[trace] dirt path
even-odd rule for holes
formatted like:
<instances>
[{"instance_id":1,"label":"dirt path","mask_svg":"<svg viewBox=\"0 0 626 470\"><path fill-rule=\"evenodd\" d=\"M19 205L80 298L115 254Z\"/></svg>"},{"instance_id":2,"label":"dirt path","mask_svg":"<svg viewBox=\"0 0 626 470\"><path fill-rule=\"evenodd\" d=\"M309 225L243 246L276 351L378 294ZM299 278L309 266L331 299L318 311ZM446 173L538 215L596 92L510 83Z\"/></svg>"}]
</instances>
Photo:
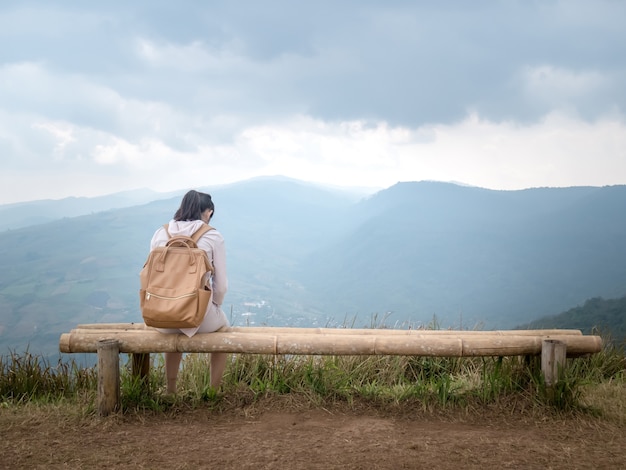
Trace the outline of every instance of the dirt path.
<instances>
[{"instance_id":1,"label":"dirt path","mask_svg":"<svg viewBox=\"0 0 626 470\"><path fill-rule=\"evenodd\" d=\"M465 416L436 415L420 412L383 412L372 409L359 410L308 408L299 410L272 406L216 412L202 409L177 413L72 419L57 415L0 408L0 467L9 469L56 468L117 468L178 469L206 468L239 469L420 469L496 468L557 469L623 468L626 458L626 433L624 429L590 418L544 418L488 412Z\"/></svg>"}]
</instances>

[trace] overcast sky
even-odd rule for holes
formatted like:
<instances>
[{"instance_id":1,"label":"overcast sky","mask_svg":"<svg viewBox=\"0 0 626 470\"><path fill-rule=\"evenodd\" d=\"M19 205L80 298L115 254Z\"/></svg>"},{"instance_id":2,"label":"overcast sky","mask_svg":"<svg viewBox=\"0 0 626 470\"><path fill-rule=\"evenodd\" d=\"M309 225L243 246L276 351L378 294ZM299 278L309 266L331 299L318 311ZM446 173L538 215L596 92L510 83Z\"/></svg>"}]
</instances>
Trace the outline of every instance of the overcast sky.
<instances>
[{"instance_id":1,"label":"overcast sky","mask_svg":"<svg viewBox=\"0 0 626 470\"><path fill-rule=\"evenodd\" d=\"M510 1L185 1L1 1L0 10L0 204L36 199L99 195L143 187L164 191L227 183L261 175L279 175L342 186L388 187L399 181L441 180L499 189L557 186L626 184L626 2L617 0Z\"/></svg>"}]
</instances>

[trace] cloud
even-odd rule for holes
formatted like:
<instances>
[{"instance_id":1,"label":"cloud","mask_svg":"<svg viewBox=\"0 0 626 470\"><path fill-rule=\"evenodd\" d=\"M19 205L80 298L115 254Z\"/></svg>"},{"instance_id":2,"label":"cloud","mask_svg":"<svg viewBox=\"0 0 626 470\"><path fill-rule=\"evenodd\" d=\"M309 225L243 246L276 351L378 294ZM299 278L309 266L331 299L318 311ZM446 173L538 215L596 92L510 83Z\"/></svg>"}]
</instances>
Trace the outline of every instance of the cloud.
<instances>
[{"instance_id":1,"label":"cloud","mask_svg":"<svg viewBox=\"0 0 626 470\"><path fill-rule=\"evenodd\" d=\"M577 113L589 117L609 112L616 108L613 98L620 81L618 77L595 70L589 70L575 71L547 65L532 67L525 67L523 73L523 95L528 105L544 111L559 109Z\"/></svg>"},{"instance_id":2,"label":"cloud","mask_svg":"<svg viewBox=\"0 0 626 470\"><path fill-rule=\"evenodd\" d=\"M623 174L626 59L624 55L626 3L610 1L484 2L312 2L298 5L274 1L206 4L184 0L175 4L142 1L71 4L53 1L5 2L0 7L0 40L12 46L0 50L0 156L2 164L0 203L33 195L24 181L35 184L38 197L92 194L145 186L165 190L234 181L262 174L279 174L341 185L385 186L407 179L454 180L491 188L619 183Z\"/></svg>"},{"instance_id":3,"label":"cloud","mask_svg":"<svg viewBox=\"0 0 626 470\"><path fill-rule=\"evenodd\" d=\"M66 154L66 148L71 144L76 141L72 127L72 126L67 123L37 122L33 124L33 128L43 130L50 134L54 142L52 150L52 155L55 160L64 158Z\"/></svg>"},{"instance_id":4,"label":"cloud","mask_svg":"<svg viewBox=\"0 0 626 470\"><path fill-rule=\"evenodd\" d=\"M346 122L333 125L302 119L277 128L256 128L245 132L247 150L267 157L265 161L269 174L277 172L299 178L335 184L350 182L363 186L386 187L399 181L416 180L432 180L455 181L495 189L519 189L535 186L595 185L622 183L626 169L626 124L621 119L608 119L591 123L556 113L531 126L523 126L510 122L491 122L473 114L457 124L425 125L417 128L393 127L383 123L373 126L358 122ZM614 176L607 179L608 171Z\"/></svg>"},{"instance_id":5,"label":"cloud","mask_svg":"<svg viewBox=\"0 0 626 470\"><path fill-rule=\"evenodd\" d=\"M605 86L607 81L600 73L592 71L585 71L578 73L568 70L550 66L540 66L538 67L528 67L525 73L526 77L526 87L530 95L536 95L545 100L556 99L557 102L561 100L567 101L571 99L575 99L593 92Z\"/></svg>"},{"instance_id":6,"label":"cloud","mask_svg":"<svg viewBox=\"0 0 626 470\"><path fill-rule=\"evenodd\" d=\"M428 180L454 181L494 189L520 189L529 187L621 184L626 173L626 123L617 117L590 122L559 113L554 113L529 127L511 122L493 122L472 114L459 123L427 125L418 127L392 126L384 122L346 121L332 123L305 116L294 116L287 120L245 128L228 144L213 143L202 135L210 135L210 125L197 127L192 138L197 144L183 151L168 145L163 141L149 136L130 141L111 133L99 132L60 122L41 123L36 130L49 137L50 164L47 169L54 177L58 196L67 196L81 192L88 195L104 194L128 188L148 187L164 191L222 184L260 175L280 174L294 178L341 186L389 187L399 181ZM3 183L4 197L19 201L34 190L22 187L13 179L9 170ZM91 188L85 181L99 181Z\"/></svg>"}]
</instances>

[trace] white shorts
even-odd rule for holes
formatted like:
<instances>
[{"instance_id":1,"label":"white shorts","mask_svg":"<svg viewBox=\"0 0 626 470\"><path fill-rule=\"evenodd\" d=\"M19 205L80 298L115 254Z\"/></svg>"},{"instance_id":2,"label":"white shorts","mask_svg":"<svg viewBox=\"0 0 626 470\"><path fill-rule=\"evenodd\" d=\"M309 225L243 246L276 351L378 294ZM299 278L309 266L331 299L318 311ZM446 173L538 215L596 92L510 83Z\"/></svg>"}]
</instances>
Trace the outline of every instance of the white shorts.
<instances>
[{"instance_id":1,"label":"white shorts","mask_svg":"<svg viewBox=\"0 0 626 470\"><path fill-rule=\"evenodd\" d=\"M210 307L203 321L198 328L197 333L207 333L214 332L224 327L229 327L230 325L228 320L225 314L222 309L218 306L211 303Z\"/></svg>"},{"instance_id":2,"label":"white shorts","mask_svg":"<svg viewBox=\"0 0 626 470\"><path fill-rule=\"evenodd\" d=\"M231 326L225 314L221 308L211 302L202 323L196 328L185 328L181 329L175 328L156 328L159 332L167 334L175 334L182 333L190 337L197 333L209 333L214 332L222 328Z\"/></svg>"}]
</instances>

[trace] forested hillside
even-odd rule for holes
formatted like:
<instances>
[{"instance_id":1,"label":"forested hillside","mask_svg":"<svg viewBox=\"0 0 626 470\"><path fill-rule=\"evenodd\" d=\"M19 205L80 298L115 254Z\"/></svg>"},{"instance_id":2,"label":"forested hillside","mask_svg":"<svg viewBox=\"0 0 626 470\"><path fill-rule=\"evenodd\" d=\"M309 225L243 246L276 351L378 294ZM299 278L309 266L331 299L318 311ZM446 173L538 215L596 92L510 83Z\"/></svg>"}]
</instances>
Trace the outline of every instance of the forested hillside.
<instances>
[{"instance_id":1,"label":"forested hillside","mask_svg":"<svg viewBox=\"0 0 626 470\"><path fill-rule=\"evenodd\" d=\"M521 191L496 191L437 183L400 183L359 203L353 211L362 217L347 236L339 237L330 245L316 251L303 266L308 268L300 274L312 293L325 292L323 310L350 313L393 312L393 318L401 320L426 319L435 315L446 325L491 328L506 328L527 320L562 311L595 296L618 297L626 293L626 218L626 187L548 189L544 188Z\"/></svg>"},{"instance_id":2,"label":"forested hillside","mask_svg":"<svg viewBox=\"0 0 626 470\"><path fill-rule=\"evenodd\" d=\"M519 329L548 328L574 328L582 330L586 334L600 334L609 339L613 340L616 344L626 345L626 296L614 299L604 299L600 297L589 299L583 304L556 315L544 317L522 325Z\"/></svg>"}]
</instances>

